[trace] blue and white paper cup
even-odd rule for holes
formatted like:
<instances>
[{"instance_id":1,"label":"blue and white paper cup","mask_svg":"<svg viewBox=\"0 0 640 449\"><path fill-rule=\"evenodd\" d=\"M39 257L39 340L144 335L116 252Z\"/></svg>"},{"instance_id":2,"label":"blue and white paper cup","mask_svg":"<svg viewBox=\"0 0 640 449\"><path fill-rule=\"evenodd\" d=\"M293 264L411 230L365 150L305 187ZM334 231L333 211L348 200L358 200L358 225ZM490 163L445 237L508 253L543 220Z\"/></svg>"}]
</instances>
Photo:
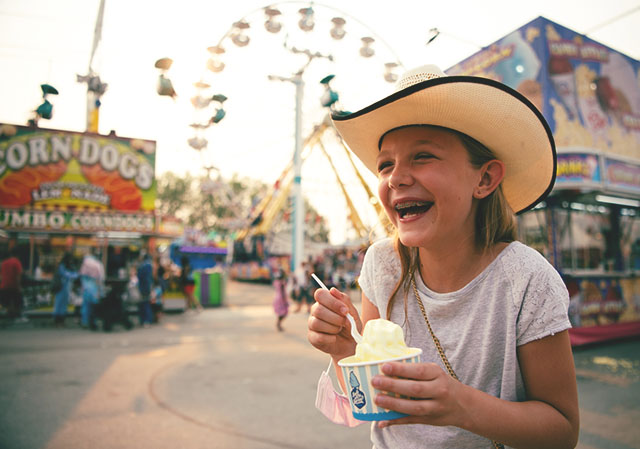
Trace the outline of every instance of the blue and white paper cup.
<instances>
[{"instance_id":1,"label":"blue and white paper cup","mask_svg":"<svg viewBox=\"0 0 640 449\"><path fill-rule=\"evenodd\" d=\"M400 357L368 362L357 362L354 356L348 357L339 361L338 364L341 369L346 385L349 390L347 393L354 418L364 421L376 421L397 419L408 415L379 407L374 402L375 395L381 391L372 387L371 383L371 379L378 374L383 375L381 368L384 363L393 361L397 362L412 363L419 363L422 352L421 348L410 348L416 350L412 354ZM400 397L406 396L396 395Z\"/></svg>"}]
</instances>

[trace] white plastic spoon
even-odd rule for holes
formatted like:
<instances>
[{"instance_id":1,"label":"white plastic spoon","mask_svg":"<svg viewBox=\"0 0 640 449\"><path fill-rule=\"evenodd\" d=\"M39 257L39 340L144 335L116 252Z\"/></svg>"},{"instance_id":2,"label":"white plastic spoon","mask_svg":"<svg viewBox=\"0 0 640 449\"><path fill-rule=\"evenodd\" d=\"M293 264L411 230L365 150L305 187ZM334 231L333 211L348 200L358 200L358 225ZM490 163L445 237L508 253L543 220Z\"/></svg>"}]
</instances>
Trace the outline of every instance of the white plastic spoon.
<instances>
[{"instance_id":1,"label":"white plastic spoon","mask_svg":"<svg viewBox=\"0 0 640 449\"><path fill-rule=\"evenodd\" d=\"M346 316L349 321L351 326L351 334L354 339L358 344L362 342L362 337L359 333L356 326L354 319L348 312ZM329 290L325 284L313 273L311 275L321 288L328 291Z\"/></svg>"}]
</instances>

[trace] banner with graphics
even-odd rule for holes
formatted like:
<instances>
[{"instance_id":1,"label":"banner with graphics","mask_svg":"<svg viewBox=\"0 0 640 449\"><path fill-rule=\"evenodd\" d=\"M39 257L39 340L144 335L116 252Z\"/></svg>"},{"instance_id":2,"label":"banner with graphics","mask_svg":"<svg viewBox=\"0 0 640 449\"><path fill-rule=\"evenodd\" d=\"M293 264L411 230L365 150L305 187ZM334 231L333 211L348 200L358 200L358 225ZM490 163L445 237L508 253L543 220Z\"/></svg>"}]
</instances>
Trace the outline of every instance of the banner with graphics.
<instances>
[{"instance_id":1,"label":"banner with graphics","mask_svg":"<svg viewBox=\"0 0 640 449\"><path fill-rule=\"evenodd\" d=\"M636 159L622 158L595 153L575 151L560 151L557 155L557 169L556 186L563 188L583 189L589 187L602 192L636 196L640 196L640 160Z\"/></svg>"},{"instance_id":2,"label":"banner with graphics","mask_svg":"<svg viewBox=\"0 0 640 449\"><path fill-rule=\"evenodd\" d=\"M539 17L446 71L450 75L467 75L482 76L498 80L517 90L529 99L543 114L550 125L558 148L569 147L579 151L583 150L600 152L609 155L640 159L640 62L573 31L544 18Z\"/></svg>"},{"instance_id":3,"label":"banner with graphics","mask_svg":"<svg viewBox=\"0 0 640 449\"><path fill-rule=\"evenodd\" d=\"M0 124L0 207L57 210L69 210L138 213L152 213L155 208L156 191L155 170L155 142L153 141L57 130Z\"/></svg>"},{"instance_id":4,"label":"banner with graphics","mask_svg":"<svg viewBox=\"0 0 640 449\"><path fill-rule=\"evenodd\" d=\"M590 185L597 188L602 187L602 177L600 171L600 160L599 155L580 152L576 153L559 153L557 156L557 174L556 181L557 185L569 186L573 184L578 187Z\"/></svg>"}]
</instances>

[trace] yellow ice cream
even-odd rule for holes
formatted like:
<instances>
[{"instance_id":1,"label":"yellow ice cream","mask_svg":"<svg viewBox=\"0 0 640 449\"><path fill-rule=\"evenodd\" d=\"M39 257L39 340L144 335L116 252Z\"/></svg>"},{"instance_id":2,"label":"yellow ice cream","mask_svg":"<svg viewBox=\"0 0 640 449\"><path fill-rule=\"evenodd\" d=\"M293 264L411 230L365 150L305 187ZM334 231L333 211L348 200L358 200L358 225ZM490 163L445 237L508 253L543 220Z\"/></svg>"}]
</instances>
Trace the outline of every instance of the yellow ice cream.
<instances>
[{"instance_id":1,"label":"yellow ice cream","mask_svg":"<svg viewBox=\"0 0 640 449\"><path fill-rule=\"evenodd\" d=\"M367 362L394 358L417 354L421 350L418 348L410 348L406 346L402 329L399 325L384 319L374 319L367 322L364 329L363 336L363 341L356 346L356 352L351 361L354 362Z\"/></svg>"}]
</instances>

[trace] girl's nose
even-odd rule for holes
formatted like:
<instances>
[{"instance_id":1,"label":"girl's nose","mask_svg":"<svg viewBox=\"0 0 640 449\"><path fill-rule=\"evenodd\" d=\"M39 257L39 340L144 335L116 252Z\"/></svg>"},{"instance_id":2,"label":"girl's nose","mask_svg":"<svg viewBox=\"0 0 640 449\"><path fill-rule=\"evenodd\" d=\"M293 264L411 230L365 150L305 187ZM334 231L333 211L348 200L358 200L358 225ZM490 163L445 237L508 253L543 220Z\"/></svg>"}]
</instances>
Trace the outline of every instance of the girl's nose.
<instances>
[{"instance_id":1,"label":"girl's nose","mask_svg":"<svg viewBox=\"0 0 640 449\"><path fill-rule=\"evenodd\" d=\"M403 186L408 186L412 184L413 178L408 170L404 167L397 165L394 169L389 178L388 183L388 187L396 189Z\"/></svg>"}]
</instances>

